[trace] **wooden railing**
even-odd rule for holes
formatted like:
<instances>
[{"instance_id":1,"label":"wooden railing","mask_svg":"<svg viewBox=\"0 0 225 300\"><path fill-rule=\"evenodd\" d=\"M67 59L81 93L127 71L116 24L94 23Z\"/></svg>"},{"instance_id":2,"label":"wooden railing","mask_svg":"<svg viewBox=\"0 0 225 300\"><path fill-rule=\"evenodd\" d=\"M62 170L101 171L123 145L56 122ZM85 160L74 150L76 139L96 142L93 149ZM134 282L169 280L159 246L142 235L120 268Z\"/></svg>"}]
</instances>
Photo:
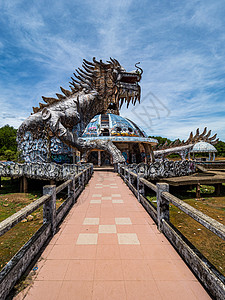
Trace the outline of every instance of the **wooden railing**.
<instances>
[{"instance_id":1,"label":"wooden railing","mask_svg":"<svg viewBox=\"0 0 225 300\"><path fill-rule=\"evenodd\" d=\"M127 167L119 165L118 172L120 175L130 188L143 206L156 223L159 229L167 238L203 285L215 299L225 299L225 278L188 240L183 236L181 232L170 223L169 212L169 204L171 203L205 227L222 239L225 240L225 226L222 224L194 208L178 198L169 193L169 185L165 183L157 183L156 185L141 177L141 175L133 173ZM156 193L157 205L157 209L145 196L145 191L146 187L150 189Z\"/></svg>"},{"instance_id":2,"label":"wooden railing","mask_svg":"<svg viewBox=\"0 0 225 300\"><path fill-rule=\"evenodd\" d=\"M59 186L49 185L43 187L43 196L25 207L0 223L0 237L29 215L43 205L43 224L40 228L31 238L16 254L7 264L0 273L0 299L5 299L15 284L21 277L31 263L40 252L43 246L47 244L49 240L55 233L57 227L76 200L79 195L85 187L85 185L91 177L93 172L93 166L88 165L79 174L71 176L71 178ZM67 195L65 200L57 210L56 207L56 195L67 187Z\"/></svg>"}]
</instances>

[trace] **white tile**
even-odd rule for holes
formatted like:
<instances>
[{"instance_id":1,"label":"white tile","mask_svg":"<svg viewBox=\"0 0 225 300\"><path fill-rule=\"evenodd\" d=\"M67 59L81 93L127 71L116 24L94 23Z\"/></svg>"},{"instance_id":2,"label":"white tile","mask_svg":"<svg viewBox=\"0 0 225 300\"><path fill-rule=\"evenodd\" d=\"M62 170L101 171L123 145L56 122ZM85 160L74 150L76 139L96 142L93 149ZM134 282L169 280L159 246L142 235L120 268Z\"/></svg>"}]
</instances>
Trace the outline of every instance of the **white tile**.
<instances>
[{"instance_id":1,"label":"white tile","mask_svg":"<svg viewBox=\"0 0 225 300\"><path fill-rule=\"evenodd\" d=\"M93 194L92 197L101 197L103 195L101 194Z\"/></svg>"},{"instance_id":2,"label":"white tile","mask_svg":"<svg viewBox=\"0 0 225 300\"><path fill-rule=\"evenodd\" d=\"M111 197L103 197L100 199L105 200L111 200L113 198Z\"/></svg>"},{"instance_id":3,"label":"white tile","mask_svg":"<svg viewBox=\"0 0 225 300\"><path fill-rule=\"evenodd\" d=\"M116 233L116 225L99 225L99 233Z\"/></svg>"},{"instance_id":4,"label":"white tile","mask_svg":"<svg viewBox=\"0 0 225 300\"><path fill-rule=\"evenodd\" d=\"M115 223L118 225L131 225L132 223L130 218L115 218Z\"/></svg>"},{"instance_id":5,"label":"white tile","mask_svg":"<svg viewBox=\"0 0 225 300\"><path fill-rule=\"evenodd\" d=\"M118 187L116 186L110 186L111 189L118 189Z\"/></svg>"},{"instance_id":6,"label":"white tile","mask_svg":"<svg viewBox=\"0 0 225 300\"><path fill-rule=\"evenodd\" d=\"M83 225L98 225L99 223L99 218L85 218L83 222Z\"/></svg>"},{"instance_id":7,"label":"white tile","mask_svg":"<svg viewBox=\"0 0 225 300\"><path fill-rule=\"evenodd\" d=\"M80 233L77 240L76 244L83 245L88 245L97 244L98 234L96 233L90 233L88 234L84 233Z\"/></svg>"},{"instance_id":8,"label":"white tile","mask_svg":"<svg viewBox=\"0 0 225 300\"><path fill-rule=\"evenodd\" d=\"M129 245L140 244L140 243L136 234L134 233L119 233L117 234L118 238L118 243L121 244L125 244Z\"/></svg>"},{"instance_id":9,"label":"white tile","mask_svg":"<svg viewBox=\"0 0 225 300\"><path fill-rule=\"evenodd\" d=\"M116 204L123 203L125 202L122 200L112 200L112 203Z\"/></svg>"},{"instance_id":10,"label":"white tile","mask_svg":"<svg viewBox=\"0 0 225 300\"><path fill-rule=\"evenodd\" d=\"M101 204L101 200L92 200L91 199L90 204Z\"/></svg>"},{"instance_id":11,"label":"white tile","mask_svg":"<svg viewBox=\"0 0 225 300\"><path fill-rule=\"evenodd\" d=\"M95 184L99 186L104 185L101 183L102 184L98 183L100 184Z\"/></svg>"},{"instance_id":12,"label":"white tile","mask_svg":"<svg viewBox=\"0 0 225 300\"><path fill-rule=\"evenodd\" d=\"M112 194L112 197L121 197L121 194Z\"/></svg>"}]
</instances>

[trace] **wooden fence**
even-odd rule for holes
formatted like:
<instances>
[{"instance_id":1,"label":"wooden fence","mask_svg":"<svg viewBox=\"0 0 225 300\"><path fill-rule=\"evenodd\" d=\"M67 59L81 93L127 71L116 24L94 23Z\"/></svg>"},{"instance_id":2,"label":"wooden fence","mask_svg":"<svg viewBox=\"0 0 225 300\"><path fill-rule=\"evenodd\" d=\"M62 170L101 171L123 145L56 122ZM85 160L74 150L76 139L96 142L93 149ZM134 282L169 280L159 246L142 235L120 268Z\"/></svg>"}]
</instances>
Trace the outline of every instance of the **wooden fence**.
<instances>
[{"instance_id":1,"label":"wooden fence","mask_svg":"<svg viewBox=\"0 0 225 300\"><path fill-rule=\"evenodd\" d=\"M169 212L169 204L171 203L222 239L225 240L225 226L214 219L208 216L176 197L169 193L169 185L165 183L157 183L156 185L141 177L141 175L134 173L126 167L119 165L118 172L123 179L152 218L156 223L159 229L167 238L203 285L215 299L225 299L225 278L201 253L183 236L181 232L170 223ZM157 209L145 196L145 191L146 187L152 190L156 193L157 203Z\"/></svg>"},{"instance_id":2,"label":"wooden fence","mask_svg":"<svg viewBox=\"0 0 225 300\"><path fill-rule=\"evenodd\" d=\"M71 176L71 178L59 186L49 185L43 187L43 196L28 205L27 206L0 223L0 237L33 212L43 205L43 224L40 228L22 248L17 253L7 264L0 273L0 299L5 299L15 284L21 277L35 258L39 255L43 246L47 244L49 240L55 233L57 227L76 200L79 195L85 187L85 185L91 177L93 172L93 166L89 165L76 175ZM56 211L56 196L60 191L67 189L67 195L66 199Z\"/></svg>"}]
</instances>

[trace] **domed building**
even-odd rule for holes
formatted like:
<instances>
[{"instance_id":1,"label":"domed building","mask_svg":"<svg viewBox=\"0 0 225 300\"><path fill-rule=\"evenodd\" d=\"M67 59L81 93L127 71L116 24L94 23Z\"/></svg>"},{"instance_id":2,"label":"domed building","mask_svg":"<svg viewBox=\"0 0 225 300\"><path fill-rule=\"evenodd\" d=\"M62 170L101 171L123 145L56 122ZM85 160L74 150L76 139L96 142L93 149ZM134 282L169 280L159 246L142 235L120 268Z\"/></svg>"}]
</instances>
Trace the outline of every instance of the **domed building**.
<instances>
[{"instance_id":1,"label":"domed building","mask_svg":"<svg viewBox=\"0 0 225 300\"><path fill-rule=\"evenodd\" d=\"M127 163L133 163L146 162L151 159L152 146L156 145L158 141L154 139L148 137L146 133L137 125L132 121L119 115L110 113L96 115L90 122L87 126L81 138L85 140L91 140L95 139L110 140L115 144L122 153ZM88 152L86 157L87 161L92 163L95 165L109 165L112 163L110 155L106 152L101 150L94 149Z\"/></svg>"},{"instance_id":2,"label":"domed building","mask_svg":"<svg viewBox=\"0 0 225 300\"><path fill-rule=\"evenodd\" d=\"M215 154L217 151L215 147L209 143L201 141L197 143L196 143L191 151L192 155L193 153L193 159L196 153L207 153L209 155L208 159L209 161L212 160L214 161L215 159ZM212 154L213 156L210 155Z\"/></svg>"}]
</instances>

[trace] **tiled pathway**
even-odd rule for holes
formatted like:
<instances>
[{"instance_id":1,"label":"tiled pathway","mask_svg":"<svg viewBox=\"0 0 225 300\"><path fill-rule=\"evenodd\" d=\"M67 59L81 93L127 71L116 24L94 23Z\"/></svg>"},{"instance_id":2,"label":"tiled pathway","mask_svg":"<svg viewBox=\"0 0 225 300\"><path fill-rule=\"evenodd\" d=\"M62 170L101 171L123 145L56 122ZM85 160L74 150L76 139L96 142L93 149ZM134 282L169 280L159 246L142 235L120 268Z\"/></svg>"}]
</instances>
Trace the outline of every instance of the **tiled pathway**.
<instances>
[{"instance_id":1,"label":"tiled pathway","mask_svg":"<svg viewBox=\"0 0 225 300\"><path fill-rule=\"evenodd\" d=\"M91 299L96 300L107 299L112 300L116 299L120 300L165 299L178 300L211 299L163 235L159 233L153 221L138 202L126 185L117 174L110 172L95 172L93 177L62 225L60 230L54 237L44 252L39 263L36 277L25 298L27 300L52 300ZM16 299L23 299L22 293Z\"/></svg>"}]
</instances>

